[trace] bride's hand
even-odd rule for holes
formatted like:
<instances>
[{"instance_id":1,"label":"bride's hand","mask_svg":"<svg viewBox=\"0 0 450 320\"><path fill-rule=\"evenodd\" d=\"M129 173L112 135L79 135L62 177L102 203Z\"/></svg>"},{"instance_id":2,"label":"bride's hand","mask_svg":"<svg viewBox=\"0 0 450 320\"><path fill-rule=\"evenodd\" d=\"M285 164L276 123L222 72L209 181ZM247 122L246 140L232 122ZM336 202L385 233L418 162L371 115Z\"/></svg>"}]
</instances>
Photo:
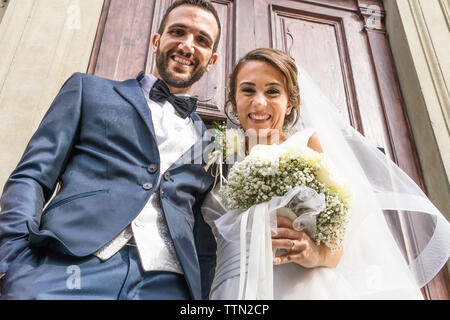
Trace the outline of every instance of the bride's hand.
<instances>
[{"instance_id":1,"label":"bride's hand","mask_svg":"<svg viewBox=\"0 0 450 320\"><path fill-rule=\"evenodd\" d=\"M288 251L287 254L274 258L273 263L276 265L294 262L306 268L323 267L335 267L339 261L342 254L342 248L332 253L328 247L322 244L318 246L305 232L294 230L290 219L283 217L277 217L278 228L277 229L277 235L272 236L272 247L278 249L284 249Z\"/></svg>"}]
</instances>

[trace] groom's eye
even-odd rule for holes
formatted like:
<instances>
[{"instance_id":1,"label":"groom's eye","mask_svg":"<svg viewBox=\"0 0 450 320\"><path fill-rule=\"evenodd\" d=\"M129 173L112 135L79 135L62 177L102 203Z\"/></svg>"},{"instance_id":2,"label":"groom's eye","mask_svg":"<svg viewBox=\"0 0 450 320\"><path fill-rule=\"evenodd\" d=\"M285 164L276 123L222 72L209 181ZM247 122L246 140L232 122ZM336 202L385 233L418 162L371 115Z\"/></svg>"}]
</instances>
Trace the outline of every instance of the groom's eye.
<instances>
[{"instance_id":1,"label":"groom's eye","mask_svg":"<svg viewBox=\"0 0 450 320\"><path fill-rule=\"evenodd\" d=\"M180 29L173 29L169 31L170 34L176 36L182 36L184 34L184 30Z\"/></svg>"},{"instance_id":2,"label":"groom's eye","mask_svg":"<svg viewBox=\"0 0 450 320\"><path fill-rule=\"evenodd\" d=\"M205 37L198 37L198 42L203 46L208 47L212 46L210 44L210 41Z\"/></svg>"}]
</instances>

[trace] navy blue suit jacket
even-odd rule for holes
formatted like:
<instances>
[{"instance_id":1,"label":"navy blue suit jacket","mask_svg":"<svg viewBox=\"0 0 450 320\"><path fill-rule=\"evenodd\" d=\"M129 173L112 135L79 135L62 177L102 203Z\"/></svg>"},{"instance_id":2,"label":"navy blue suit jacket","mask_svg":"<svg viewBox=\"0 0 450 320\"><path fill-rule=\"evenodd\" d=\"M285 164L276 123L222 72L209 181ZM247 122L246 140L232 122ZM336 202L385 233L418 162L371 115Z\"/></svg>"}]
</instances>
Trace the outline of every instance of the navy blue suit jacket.
<instances>
[{"instance_id":1,"label":"navy blue suit jacket","mask_svg":"<svg viewBox=\"0 0 450 320\"><path fill-rule=\"evenodd\" d=\"M110 241L134 220L144 206L157 185L159 174L159 154L151 118L151 113L139 84L135 79L119 82L75 72L64 84L26 148L22 158L5 185L1 199L0 228L0 273L7 272L8 266L20 252L28 246L43 246L62 253L78 257L90 255ZM193 300L207 297L214 272L215 262L215 242L209 226L204 222L199 210L204 197L211 187L213 180L212 175L204 170L201 150L211 144L213 138L207 131L197 114L193 113L190 118L201 122L203 139L167 170L169 179L161 179L161 202L168 227L179 260L184 272ZM43 207L52 195L58 182L62 188L42 213Z\"/></svg>"}]
</instances>

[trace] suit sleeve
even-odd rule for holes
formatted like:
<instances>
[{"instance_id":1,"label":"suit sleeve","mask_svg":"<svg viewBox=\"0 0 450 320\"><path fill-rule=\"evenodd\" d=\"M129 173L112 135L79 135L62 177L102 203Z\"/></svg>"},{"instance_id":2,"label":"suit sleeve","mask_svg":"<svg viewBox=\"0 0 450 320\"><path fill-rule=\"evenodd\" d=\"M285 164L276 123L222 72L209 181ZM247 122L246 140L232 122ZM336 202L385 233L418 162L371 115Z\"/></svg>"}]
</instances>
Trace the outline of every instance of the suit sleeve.
<instances>
[{"instance_id":1,"label":"suit sleeve","mask_svg":"<svg viewBox=\"0 0 450 320\"><path fill-rule=\"evenodd\" d=\"M204 200L207 193L205 193L202 197L198 199L193 209L195 219L194 234L200 268L201 281L202 299L208 300L212 283L214 278L216 263L216 254L217 246L215 238L209 225L205 221L201 209Z\"/></svg>"},{"instance_id":2,"label":"suit sleeve","mask_svg":"<svg viewBox=\"0 0 450 320\"><path fill-rule=\"evenodd\" d=\"M82 97L82 77L81 73L75 73L66 81L47 112L35 133L30 140L18 165L5 184L0 202L0 274L7 272L9 265L15 258L28 244L28 233L27 222L39 225L43 206L51 196L70 156L71 150L76 140L80 120Z\"/></svg>"}]
</instances>

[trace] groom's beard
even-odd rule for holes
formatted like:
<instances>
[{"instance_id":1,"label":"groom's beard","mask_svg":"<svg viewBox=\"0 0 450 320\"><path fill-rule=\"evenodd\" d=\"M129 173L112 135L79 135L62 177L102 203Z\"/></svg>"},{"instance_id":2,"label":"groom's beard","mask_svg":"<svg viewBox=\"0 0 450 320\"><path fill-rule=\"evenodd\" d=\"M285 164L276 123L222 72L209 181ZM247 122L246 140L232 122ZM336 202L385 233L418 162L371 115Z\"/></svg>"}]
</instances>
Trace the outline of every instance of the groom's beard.
<instances>
[{"instance_id":1,"label":"groom's beard","mask_svg":"<svg viewBox=\"0 0 450 320\"><path fill-rule=\"evenodd\" d=\"M159 44L156 55L156 64L159 74L164 82L168 85L177 88L189 88L202 77L206 70L208 64L204 66L199 65L198 60L194 57L191 58L194 60L195 66L192 72L184 79L175 76L168 68L169 59L172 52L168 52L167 55L160 51ZM180 55L185 56L182 52L178 51L176 53Z\"/></svg>"}]
</instances>

